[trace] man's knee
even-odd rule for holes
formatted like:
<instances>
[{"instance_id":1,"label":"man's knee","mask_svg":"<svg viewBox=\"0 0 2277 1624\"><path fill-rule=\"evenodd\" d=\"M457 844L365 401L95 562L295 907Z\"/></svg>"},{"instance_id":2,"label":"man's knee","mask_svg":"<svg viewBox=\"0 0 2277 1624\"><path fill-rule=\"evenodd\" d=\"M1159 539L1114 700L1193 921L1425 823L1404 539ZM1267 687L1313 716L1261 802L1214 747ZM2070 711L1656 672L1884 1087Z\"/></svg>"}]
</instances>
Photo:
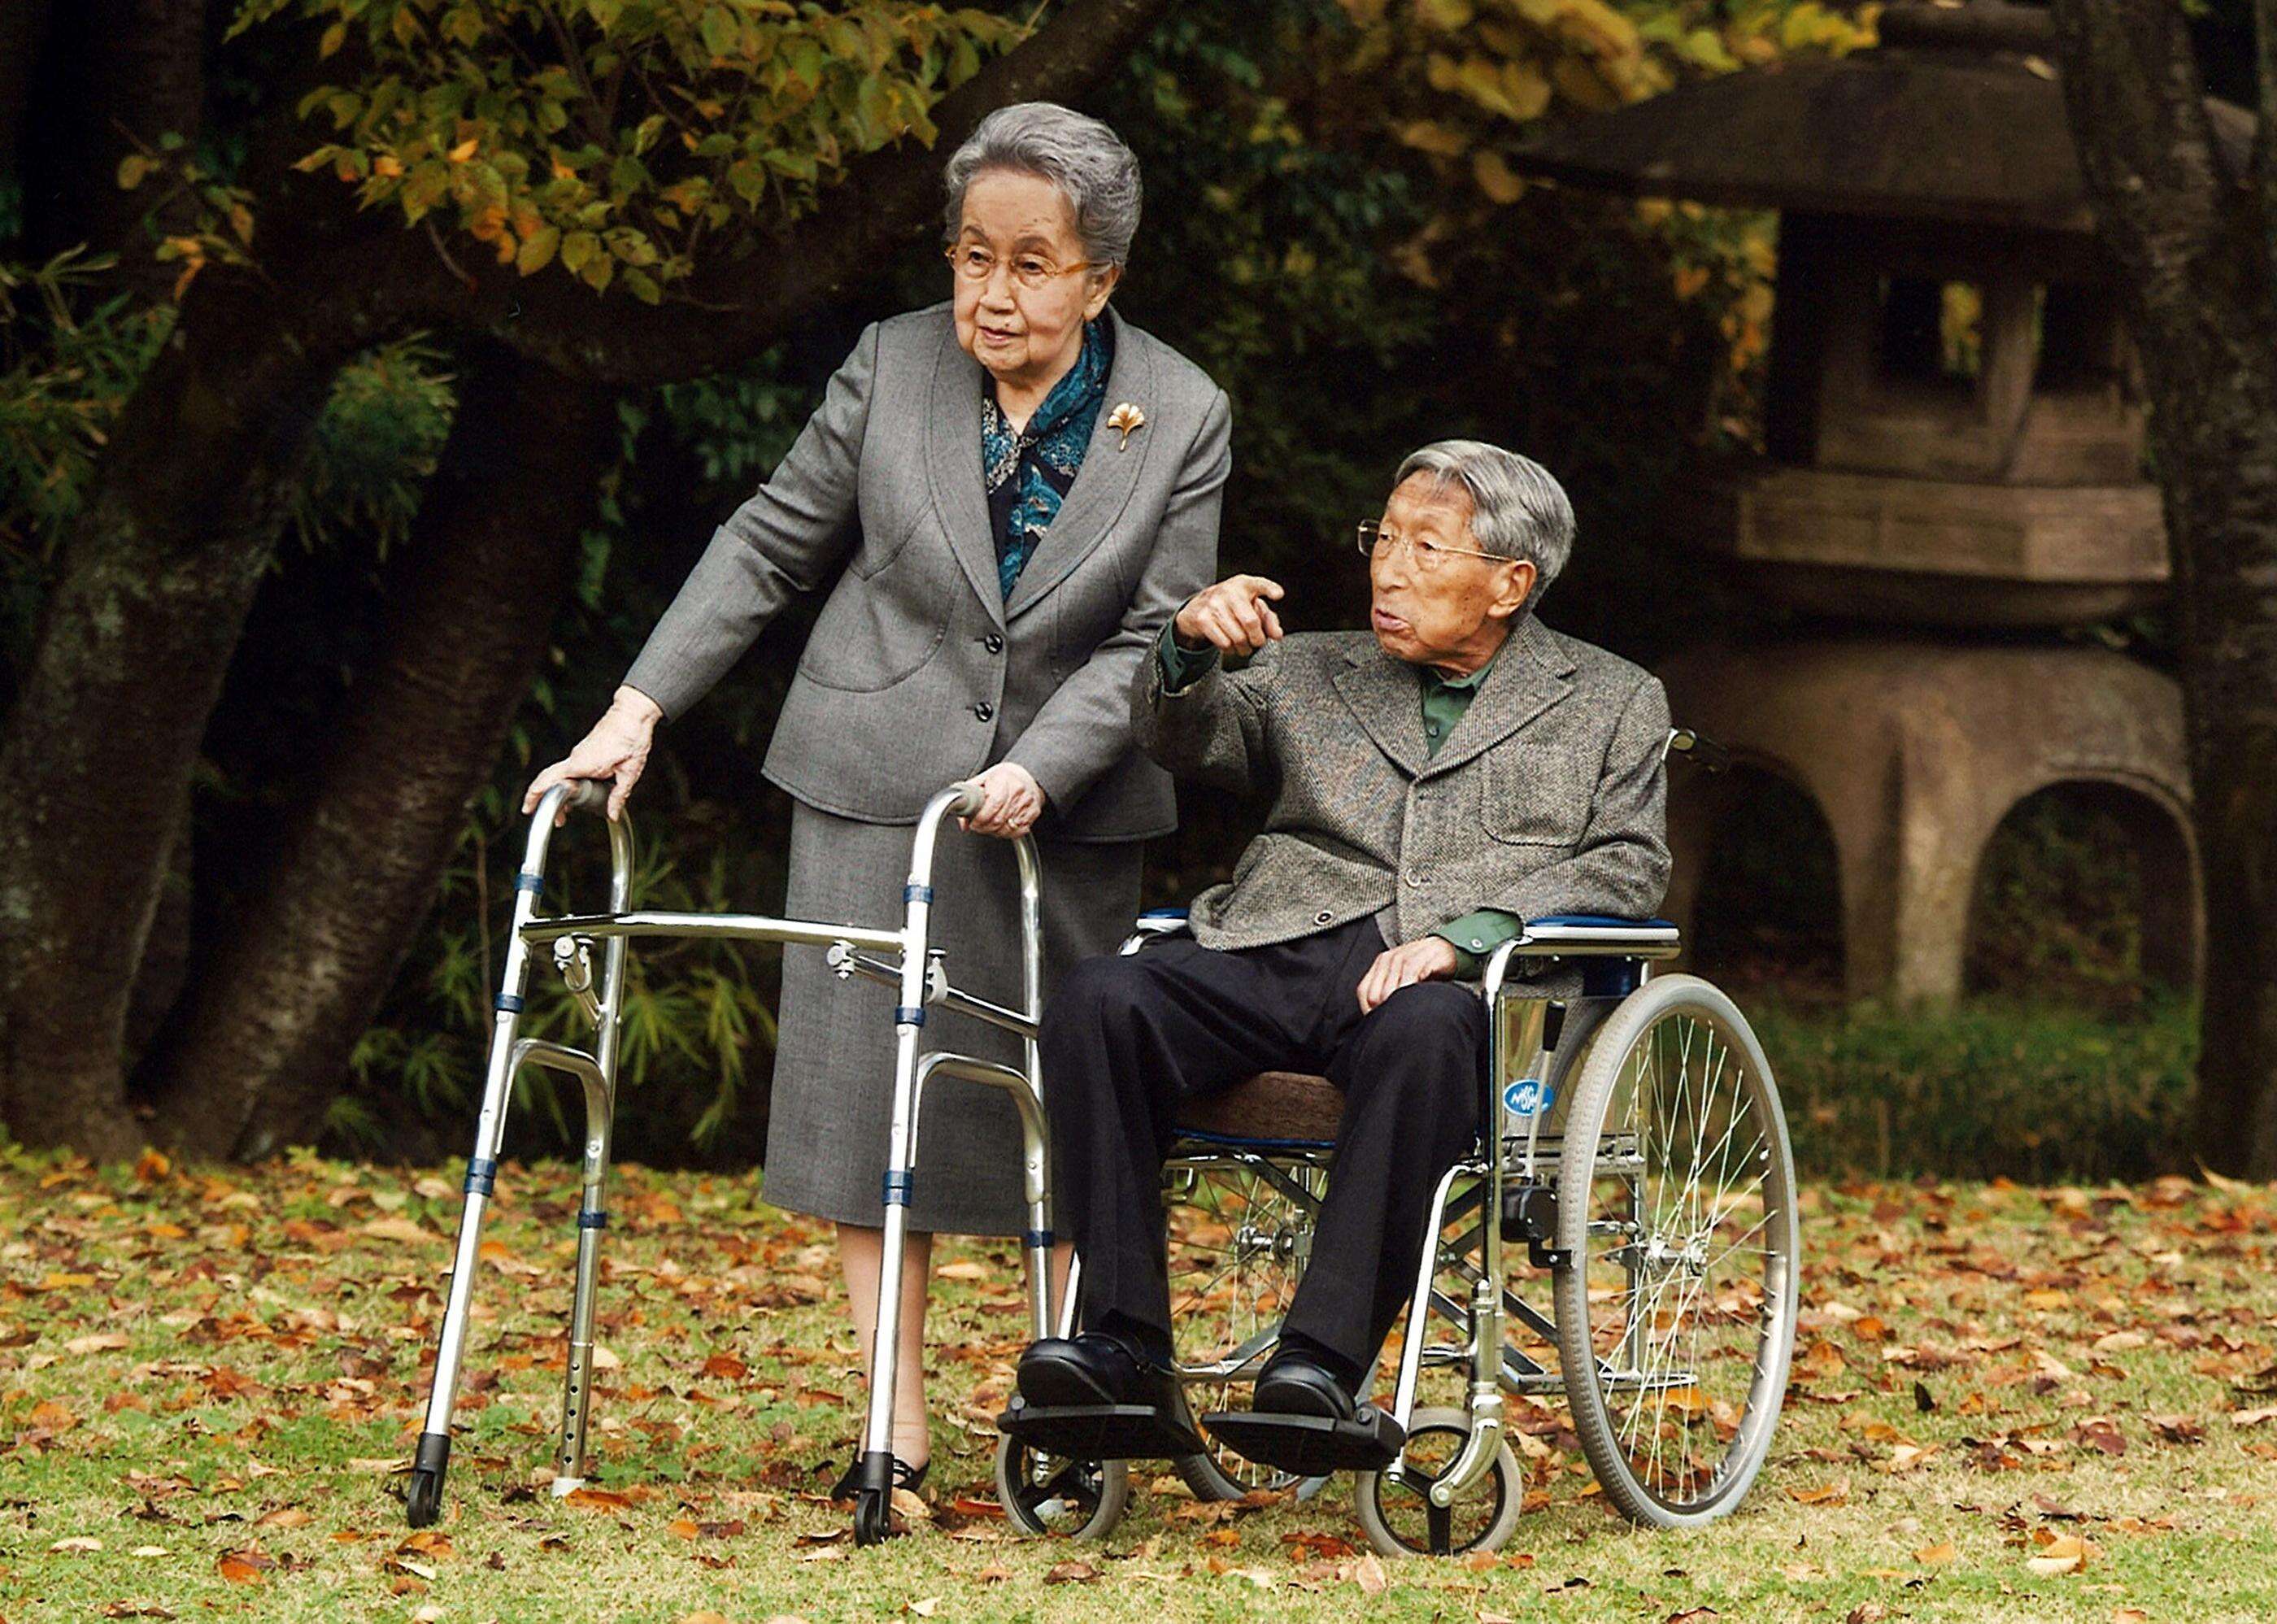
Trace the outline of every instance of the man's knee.
<instances>
[{"instance_id":1,"label":"man's knee","mask_svg":"<svg viewBox=\"0 0 2277 1624\"><path fill-rule=\"evenodd\" d=\"M1466 987L1443 980L1417 983L1397 990L1365 1018L1364 1026L1370 1040L1403 1046L1416 1045L1439 1051L1474 1050L1485 1034L1486 1020L1482 1000Z\"/></svg>"}]
</instances>

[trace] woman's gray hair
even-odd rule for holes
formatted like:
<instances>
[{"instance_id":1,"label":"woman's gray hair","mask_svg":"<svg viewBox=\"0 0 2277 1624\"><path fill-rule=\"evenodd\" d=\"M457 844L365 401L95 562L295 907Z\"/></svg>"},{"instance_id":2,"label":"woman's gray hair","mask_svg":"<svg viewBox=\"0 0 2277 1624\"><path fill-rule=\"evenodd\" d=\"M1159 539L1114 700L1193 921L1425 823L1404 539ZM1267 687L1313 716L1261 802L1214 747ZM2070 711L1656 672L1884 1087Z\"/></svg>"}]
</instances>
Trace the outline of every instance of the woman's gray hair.
<instances>
[{"instance_id":1,"label":"woman's gray hair","mask_svg":"<svg viewBox=\"0 0 2277 1624\"><path fill-rule=\"evenodd\" d=\"M1571 553L1577 523L1568 497L1556 478L1533 460L1483 442L1462 438L1435 442L1410 454L1399 466L1394 487L1420 472L1458 483L1472 499L1471 530L1481 550L1534 564L1538 579L1527 604L1532 606L1564 568Z\"/></svg>"},{"instance_id":2,"label":"woman's gray hair","mask_svg":"<svg viewBox=\"0 0 2277 1624\"><path fill-rule=\"evenodd\" d=\"M1067 201L1087 258L1097 263L1123 267L1138 225L1142 190L1137 157L1108 125L1055 103L1035 102L1008 105L989 114L949 159L945 168L947 237L953 241L961 227L964 194L974 177L988 170L1007 170L1037 176L1053 183Z\"/></svg>"}]
</instances>

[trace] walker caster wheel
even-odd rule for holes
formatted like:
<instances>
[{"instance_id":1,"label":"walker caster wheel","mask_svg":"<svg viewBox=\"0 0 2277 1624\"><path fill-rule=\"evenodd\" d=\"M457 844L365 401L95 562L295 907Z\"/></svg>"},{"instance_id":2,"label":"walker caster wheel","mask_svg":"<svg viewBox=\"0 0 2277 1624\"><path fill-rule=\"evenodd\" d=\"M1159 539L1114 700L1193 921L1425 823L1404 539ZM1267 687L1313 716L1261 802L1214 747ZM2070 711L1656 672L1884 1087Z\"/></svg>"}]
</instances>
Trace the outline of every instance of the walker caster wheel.
<instances>
[{"instance_id":1,"label":"walker caster wheel","mask_svg":"<svg viewBox=\"0 0 2277 1624\"><path fill-rule=\"evenodd\" d=\"M440 1514L451 1440L447 1435L423 1434L418 1441L407 1494L407 1525L417 1529L435 1524Z\"/></svg>"},{"instance_id":2,"label":"walker caster wheel","mask_svg":"<svg viewBox=\"0 0 2277 1624\"><path fill-rule=\"evenodd\" d=\"M857 1545L869 1546L882 1543L893 1536L889 1494L864 1489L857 1492L854 1528Z\"/></svg>"},{"instance_id":3,"label":"walker caster wheel","mask_svg":"<svg viewBox=\"0 0 2277 1624\"><path fill-rule=\"evenodd\" d=\"M856 1492L854 1529L857 1544L864 1546L876 1545L893 1536L892 1502L895 1462L890 1452L864 1452L860 1460L859 1483Z\"/></svg>"},{"instance_id":4,"label":"walker caster wheel","mask_svg":"<svg viewBox=\"0 0 2277 1624\"><path fill-rule=\"evenodd\" d=\"M407 1523L413 1529L426 1528L435 1523L440 1515L445 1476L440 1471L415 1470L410 1477L407 1499Z\"/></svg>"}]
</instances>

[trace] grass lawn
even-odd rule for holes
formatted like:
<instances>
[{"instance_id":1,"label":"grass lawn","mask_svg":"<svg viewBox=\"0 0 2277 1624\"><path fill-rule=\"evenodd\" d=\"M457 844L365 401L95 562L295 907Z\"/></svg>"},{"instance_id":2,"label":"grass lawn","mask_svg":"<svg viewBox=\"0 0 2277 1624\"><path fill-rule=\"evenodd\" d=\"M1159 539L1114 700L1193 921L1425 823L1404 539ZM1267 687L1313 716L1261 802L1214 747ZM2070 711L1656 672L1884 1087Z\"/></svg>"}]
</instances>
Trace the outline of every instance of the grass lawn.
<instances>
[{"instance_id":1,"label":"grass lawn","mask_svg":"<svg viewBox=\"0 0 2277 1624\"><path fill-rule=\"evenodd\" d=\"M2277 1614L2277 1289L2269 1189L2189 1183L2034 1190L2004 1185L1812 1186L1806 1203L1804 1312L1794 1384L1771 1463L1736 1515L1696 1534L1636 1532L1607 1513L1571 1442L1546 1427L1527 1514L1499 1559L1385 1564L1367 1554L1341 1482L1316 1503L1210 1507L1143 1470L1126 1521L1104 1546L1024 1543L992 1511L990 1425L1019 1346L1018 1280L1005 1247L977 1242L946 1251L933 1326L936 1460L928 1521L883 1550L852 1550L844 1513L819 1499L853 1435L861 1382L825 1235L758 1204L751 1181L628 1170L619 1178L605 1294L594 1491L565 1503L546 1496L575 1237L573 1170L509 1165L500 1182L444 1522L411 1537L400 1504L458 1206L455 1177L307 1159L248 1170L109 1169L20 1157L0 1165L0 1619L163 1618L541 1620L1007 1619L1555 1620L2265 1619Z\"/></svg>"}]
</instances>

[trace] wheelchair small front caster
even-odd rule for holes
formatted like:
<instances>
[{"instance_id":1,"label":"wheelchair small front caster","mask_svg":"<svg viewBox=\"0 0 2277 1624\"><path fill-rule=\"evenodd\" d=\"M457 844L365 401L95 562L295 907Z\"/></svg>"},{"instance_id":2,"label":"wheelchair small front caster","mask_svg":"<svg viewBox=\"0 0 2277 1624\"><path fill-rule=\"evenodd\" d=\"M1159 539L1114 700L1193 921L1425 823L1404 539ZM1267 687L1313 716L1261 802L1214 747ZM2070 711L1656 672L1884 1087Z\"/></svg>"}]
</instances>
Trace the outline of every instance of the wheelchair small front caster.
<instances>
[{"instance_id":1,"label":"wheelchair small front caster","mask_svg":"<svg viewBox=\"0 0 2277 1624\"><path fill-rule=\"evenodd\" d=\"M407 1517L409 1527L419 1529L435 1524L440 1514L451 1440L447 1435L422 1434L417 1445L407 1494Z\"/></svg>"},{"instance_id":2,"label":"wheelchair small front caster","mask_svg":"<svg viewBox=\"0 0 2277 1624\"><path fill-rule=\"evenodd\" d=\"M1363 1472L1355 1480L1356 1512L1362 1529L1374 1550L1387 1557L1450 1556L1498 1550L1515 1530L1523 1507L1525 1475L1508 1444L1498 1445L1489 1477L1455 1505L1443 1508L1431 1505L1428 1491L1460 1452L1472 1425L1467 1411L1451 1407L1420 1409L1412 1419L1404 1455L1406 1469L1397 1483L1384 1472Z\"/></svg>"},{"instance_id":3,"label":"wheelchair small front caster","mask_svg":"<svg viewBox=\"0 0 2277 1624\"><path fill-rule=\"evenodd\" d=\"M1008 1436L1000 1436L995 1459L995 1486L1000 1504L1011 1528L1031 1537L1058 1536L1080 1540L1103 1540L1119 1522L1129 1499L1129 1468L1124 1461L1069 1460L1040 1452Z\"/></svg>"}]
</instances>

